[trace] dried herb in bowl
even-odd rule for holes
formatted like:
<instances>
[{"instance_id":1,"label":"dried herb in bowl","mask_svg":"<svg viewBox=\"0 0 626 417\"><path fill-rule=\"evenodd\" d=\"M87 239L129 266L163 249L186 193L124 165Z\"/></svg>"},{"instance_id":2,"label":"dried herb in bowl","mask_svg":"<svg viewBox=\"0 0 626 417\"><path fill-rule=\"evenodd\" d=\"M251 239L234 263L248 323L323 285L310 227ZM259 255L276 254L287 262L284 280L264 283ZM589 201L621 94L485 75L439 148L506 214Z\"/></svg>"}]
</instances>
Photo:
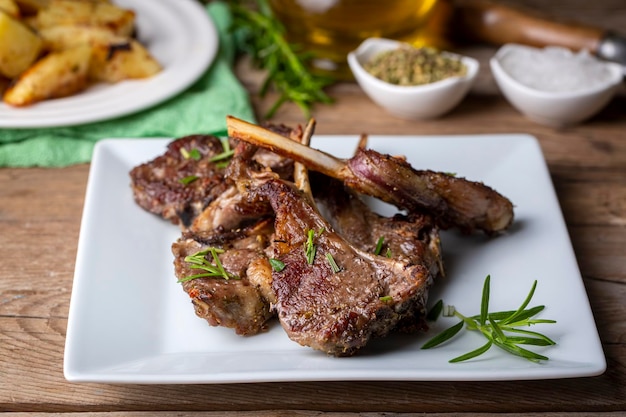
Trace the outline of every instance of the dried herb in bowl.
<instances>
[{"instance_id":1,"label":"dried herb in bowl","mask_svg":"<svg viewBox=\"0 0 626 417\"><path fill-rule=\"evenodd\" d=\"M404 86L411 86L427 84L439 81L449 77L462 76L466 75L467 69L460 59L443 54L432 48L424 47L420 48L406 47L401 47L380 53L364 65L365 70L375 77L392 84Z\"/></svg>"}]
</instances>

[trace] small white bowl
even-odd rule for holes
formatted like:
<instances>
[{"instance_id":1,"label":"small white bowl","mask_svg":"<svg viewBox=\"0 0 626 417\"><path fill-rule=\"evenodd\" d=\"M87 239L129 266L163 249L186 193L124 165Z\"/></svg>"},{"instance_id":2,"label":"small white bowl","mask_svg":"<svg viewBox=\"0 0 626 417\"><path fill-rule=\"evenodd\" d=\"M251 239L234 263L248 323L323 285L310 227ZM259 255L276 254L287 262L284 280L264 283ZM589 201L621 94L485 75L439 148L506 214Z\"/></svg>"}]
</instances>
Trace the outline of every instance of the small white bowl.
<instances>
[{"instance_id":1,"label":"small white bowl","mask_svg":"<svg viewBox=\"0 0 626 417\"><path fill-rule=\"evenodd\" d=\"M513 106L528 118L538 123L554 127L562 127L579 123L589 118L598 112L613 98L623 79L623 71L621 65L608 62L604 63L610 74L610 79L603 85L576 91L563 91L549 92L530 87L513 78L501 65L501 59L515 48L538 49L516 44L506 44L500 48L490 61L490 65L494 78L502 93Z\"/></svg>"},{"instance_id":2,"label":"small white bowl","mask_svg":"<svg viewBox=\"0 0 626 417\"><path fill-rule=\"evenodd\" d=\"M376 103L384 108L393 115L405 119L429 119L438 117L446 113L456 106L465 96L469 90L478 72L479 64L477 60L451 53L445 52L445 55L460 59L467 69L466 75L462 77L451 77L433 83L415 86L400 86L388 83L377 78L366 71L362 66L367 62L382 52L395 49L406 44L398 41L380 38L368 38L358 48L348 54L348 63L357 82L369 97Z\"/></svg>"}]
</instances>

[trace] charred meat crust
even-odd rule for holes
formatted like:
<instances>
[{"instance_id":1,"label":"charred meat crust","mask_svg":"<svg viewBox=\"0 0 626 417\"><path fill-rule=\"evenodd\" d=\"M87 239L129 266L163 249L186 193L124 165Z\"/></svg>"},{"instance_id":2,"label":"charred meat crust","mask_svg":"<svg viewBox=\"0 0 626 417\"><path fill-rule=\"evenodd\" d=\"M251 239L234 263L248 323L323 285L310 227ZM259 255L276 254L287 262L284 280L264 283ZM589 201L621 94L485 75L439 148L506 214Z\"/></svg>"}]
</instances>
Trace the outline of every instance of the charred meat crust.
<instances>
[{"instance_id":1,"label":"charred meat crust","mask_svg":"<svg viewBox=\"0 0 626 417\"><path fill-rule=\"evenodd\" d=\"M275 306L281 324L291 339L301 344L338 356L352 355L364 346L372 337L383 336L392 331L403 318L414 317L422 312L433 277L429 269L421 264L409 265L400 261L364 252L353 246L335 231L332 227L291 183L275 179L265 181L251 188L250 193L256 198L269 200L276 215L274 242L268 250L272 256L285 264L285 269L272 272L272 286L277 300ZM316 254L311 264L306 260L305 249L309 230L314 230ZM333 270L328 261L328 253L340 267L339 271Z\"/></svg>"},{"instance_id":2,"label":"charred meat crust","mask_svg":"<svg viewBox=\"0 0 626 417\"><path fill-rule=\"evenodd\" d=\"M474 182L445 173L426 170L415 170L406 160L366 149L359 149L353 158L347 161L347 166L354 175L345 181L346 185L360 192L378 197L387 202L404 209L432 213L441 228L449 228L455 226L465 232L481 229L489 235L507 229L513 221L513 204L490 187L478 182Z\"/></svg>"},{"instance_id":3,"label":"charred meat crust","mask_svg":"<svg viewBox=\"0 0 626 417\"><path fill-rule=\"evenodd\" d=\"M212 201L227 189L228 185L223 181L224 169L211 162L210 158L223 152L222 142L216 137L208 135L192 135L175 140L169 144L164 154L150 161L135 167L130 171L131 185L134 199L140 207L173 223L186 227L190 225L192 220ZM184 156L195 152L199 154L198 158ZM185 183L186 177L189 182Z\"/></svg>"},{"instance_id":4,"label":"charred meat crust","mask_svg":"<svg viewBox=\"0 0 626 417\"><path fill-rule=\"evenodd\" d=\"M210 135L189 135L175 140L169 143L165 153L148 162L138 165L130 171L131 186L134 200L140 207L173 223L178 224L184 229L190 226L193 221L209 204L233 185L228 172L222 165L211 161L212 158L224 152L222 141L217 137ZM279 156L266 150L255 148L247 148L251 155L246 155L248 165L254 163L260 169L269 169L284 178L290 178L293 172L293 161ZM268 124L264 126L273 132L289 137L301 134L301 128L293 129L284 125ZM231 147L237 147L237 141L230 139Z\"/></svg>"},{"instance_id":5,"label":"charred meat crust","mask_svg":"<svg viewBox=\"0 0 626 417\"><path fill-rule=\"evenodd\" d=\"M254 276L260 274L269 274L270 269L263 251L268 243L267 238L273 230L272 221L262 220L252 226L226 234L198 236L191 231L185 232L172 246L176 276L180 281L199 272L191 268L185 258L209 247L218 248L225 251L219 255L220 261L226 271L234 276L229 279L218 277L203 277L182 282L182 287L191 299L197 316L204 319L212 326L221 326L233 328L238 335L252 335L266 330L268 321L275 315L270 306L270 300L266 298L258 283L266 281L267 278ZM265 269L259 267L259 263L268 264ZM204 258L211 262L211 254Z\"/></svg>"}]
</instances>

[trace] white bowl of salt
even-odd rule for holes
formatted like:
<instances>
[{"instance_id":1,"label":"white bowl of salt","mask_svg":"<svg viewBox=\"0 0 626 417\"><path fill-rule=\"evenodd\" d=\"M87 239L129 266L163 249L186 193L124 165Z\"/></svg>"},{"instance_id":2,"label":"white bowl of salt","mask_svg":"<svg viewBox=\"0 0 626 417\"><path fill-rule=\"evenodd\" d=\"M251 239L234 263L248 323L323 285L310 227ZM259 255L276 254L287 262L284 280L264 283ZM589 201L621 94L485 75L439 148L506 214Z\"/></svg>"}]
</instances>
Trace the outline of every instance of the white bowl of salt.
<instances>
[{"instance_id":1,"label":"white bowl of salt","mask_svg":"<svg viewBox=\"0 0 626 417\"><path fill-rule=\"evenodd\" d=\"M506 44L500 48L490 62L491 70L500 89L509 102L522 113L535 122L555 127L561 127L579 123L593 116L609 103L615 94L621 83L624 75L621 65L598 60L585 51L574 53L568 49L557 47L536 48L515 44Z\"/></svg>"}]
</instances>

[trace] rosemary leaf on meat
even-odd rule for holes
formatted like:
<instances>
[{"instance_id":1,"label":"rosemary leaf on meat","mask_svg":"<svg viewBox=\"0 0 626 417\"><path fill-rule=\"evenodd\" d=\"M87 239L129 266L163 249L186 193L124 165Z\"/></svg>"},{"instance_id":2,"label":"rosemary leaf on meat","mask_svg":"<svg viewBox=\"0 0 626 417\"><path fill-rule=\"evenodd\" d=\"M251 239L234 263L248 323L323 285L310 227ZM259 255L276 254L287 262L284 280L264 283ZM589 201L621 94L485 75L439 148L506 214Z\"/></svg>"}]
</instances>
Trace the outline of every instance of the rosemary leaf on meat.
<instances>
[{"instance_id":1,"label":"rosemary leaf on meat","mask_svg":"<svg viewBox=\"0 0 626 417\"><path fill-rule=\"evenodd\" d=\"M384 237L382 236L378 239L374 253L376 255L380 255L380 254L382 250L384 241Z\"/></svg>"},{"instance_id":2,"label":"rosemary leaf on meat","mask_svg":"<svg viewBox=\"0 0 626 417\"><path fill-rule=\"evenodd\" d=\"M216 162L231 158L234 154L234 150L228 150L216 155L215 155L209 159L211 163L212 162Z\"/></svg>"},{"instance_id":3,"label":"rosemary leaf on meat","mask_svg":"<svg viewBox=\"0 0 626 417\"><path fill-rule=\"evenodd\" d=\"M227 280L232 279L240 279L235 275L227 272L224 268L219 258L219 254L224 253L224 250L214 247L210 247L197 252L184 258L184 261L191 265L188 268L201 270L205 272L192 275L182 278L177 282L181 283L195 279L207 277L220 278ZM214 263L209 261L206 256L206 255L210 254Z\"/></svg>"},{"instance_id":4,"label":"rosemary leaf on meat","mask_svg":"<svg viewBox=\"0 0 626 417\"><path fill-rule=\"evenodd\" d=\"M222 145L223 151L220 153L213 156L208 160L216 164L218 168L225 168L234 154L234 150L230 146L228 138L220 138Z\"/></svg>"},{"instance_id":5,"label":"rosemary leaf on meat","mask_svg":"<svg viewBox=\"0 0 626 417\"><path fill-rule=\"evenodd\" d=\"M459 312L452 306L444 306L443 311L444 315L454 316L462 320L458 323L435 336L423 345L421 349L428 349L439 345L451 339L463 329L477 331L488 340L485 344L471 351L450 360L451 363L460 362L475 358L486 352L494 345L507 352L533 362L541 362L549 359L548 357L529 350L519 345L549 346L557 344L552 339L538 332L523 329L519 327L527 327L537 324L551 324L557 321L544 319L533 319L538 313L544 310L545 306L527 307L533 297L538 281L534 282L526 298L517 310L511 311L489 312L490 282L489 274L485 280L483 287L480 314L472 316L465 316Z\"/></svg>"},{"instance_id":6,"label":"rosemary leaf on meat","mask_svg":"<svg viewBox=\"0 0 626 417\"><path fill-rule=\"evenodd\" d=\"M180 152L184 159L192 159L196 161L200 160L202 156L199 150L194 148L190 150L188 150L185 148L180 148Z\"/></svg>"},{"instance_id":7,"label":"rosemary leaf on meat","mask_svg":"<svg viewBox=\"0 0 626 417\"><path fill-rule=\"evenodd\" d=\"M200 177L198 177L194 175L189 175L178 180L178 182L184 185L187 185L197 180Z\"/></svg>"},{"instance_id":8,"label":"rosemary leaf on meat","mask_svg":"<svg viewBox=\"0 0 626 417\"><path fill-rule=\"evenodd\" d=\"M333 272L333 273L337 273L341 271L341 269L337 264L334 258L331 253L326 253L326 257L330 265Z\"/></svg>"},{"instance_id":9,"label":"rosemary leaf on meat","mask_svg":"<svg viewBox=\"0 0 626 417\"><path fill-rule=\"evenodd\" d=\"M281 272L285 267L285 263L279 260L274 258L270 258L269 261L270 264L273 270L277 272Z\"/></svg>"},{"instance_id":10,"label":"rosemary leaf on meat","mask_svg":"<svg viewBox=\"0 0 626 417\"><path fill-rule=\"evenodd\" d=\"M230 149L232 150L225 151L213 156L208 160L211 162L217 162L227 160L231 158L234 154L234 150Z\"/></svg>"},{"instance_id":11,"label":"rosemary leaf on meat","mask_svg":"<svg viewBox=\"0 0 626 417\"><path fill-rule=\"evenodd\" d=\"M317 249L317 248L314 242L315 233L313 229L309 229L307 232L307 240L305 244L305 255L308 265L312 265L314 261Z\"/></svg>"},{"instance_id":12,"label":"rosemary leaf on meat","mask_svg":"<svg viewBox=\"0 0 626 417\"><path fill-rule=\"evenodd\" d=\"M332 99L323 91L325 87L333 83L333 79L313 74L309 69L308 64L312 58L311 54L299 51L296 46L286 40L284 27L274 15L266 0L255 0L256 8L246 7L245 2L239 1L228 2L233 16L233 29L239 42L239 49L250 56L256 65L267 72L266 76L259 93L262 98L269 90L273 86L280 96L265 115L266 120L272 118L278 109L286 102L293 102L299 107L307 119L310 117L312 106L317 103L331 103Z\"/></svg>"},{"instance_id":13,"label":"rosemary leaf on meat","mask_svg":"<svg viewBox=\"0 0 626 417\"><path fill-rule=\"evenodd\" d=\"M382 251L384 244L384 238L382 235L377 241L377 243L374 252L375 255L380 255ZM384 257L385 256L388 258L392 258L391 249L387 246Z\"/></svg>"}]
</instances>

